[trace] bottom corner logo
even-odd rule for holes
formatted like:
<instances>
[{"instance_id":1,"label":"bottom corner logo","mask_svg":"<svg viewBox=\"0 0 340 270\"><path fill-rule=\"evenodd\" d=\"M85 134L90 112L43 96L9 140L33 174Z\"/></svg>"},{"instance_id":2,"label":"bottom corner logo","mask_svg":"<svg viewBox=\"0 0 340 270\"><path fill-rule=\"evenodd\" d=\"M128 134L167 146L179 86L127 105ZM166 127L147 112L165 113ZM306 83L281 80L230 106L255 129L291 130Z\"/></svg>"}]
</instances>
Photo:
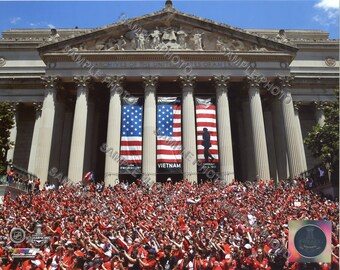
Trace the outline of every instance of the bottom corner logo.
<instances>
[{"instance_id":1,"label":"bottom corner logo","mask_svg":"<svg viewBox=\"0 0 340 270\"><path fill-rule=\"evenodd\" d=\"M322 262L324 263L331 262L331 230L332 226L330 221L293 220L289 222L289 253L292 255L288 258L290 262Z\"/></svg>"},{"instance_id":2,"label":"bottom corner logo","mask_svg":"<svg viewBox=\"0 0 340 270\"><path fill-rule=\"evenodd\" d=\"M10 231L10 235L9 236L11 241L16 244L19 244L25 241L25 231L23 229L16 227L15 227Z\"/></svg>"}]
</instances>

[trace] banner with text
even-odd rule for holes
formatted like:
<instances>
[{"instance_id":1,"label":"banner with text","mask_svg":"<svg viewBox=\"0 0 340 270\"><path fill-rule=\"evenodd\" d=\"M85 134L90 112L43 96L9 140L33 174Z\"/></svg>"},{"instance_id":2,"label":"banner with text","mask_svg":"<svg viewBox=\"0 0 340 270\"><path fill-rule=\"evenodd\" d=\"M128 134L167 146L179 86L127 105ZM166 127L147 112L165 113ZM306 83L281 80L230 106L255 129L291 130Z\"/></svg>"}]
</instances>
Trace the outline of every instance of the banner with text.
<instances>
[{"instance_id":1,"label":"banner with text","mask_svg":"<svg viewBox=\"0 0 340 270\"><path fill-rule=\"evenodd\" d=\"M218 151L217 128L216 123L216 107L211 98L206 99L200 98L195 98L196 119L197 143L197 157L199 162L198 165L198 173L205 171L207 169L211 169L217 172L219 167L218 164L219 160Z\"/></svg>"},{"instance_id":2,"label":"banner with text","mask_svg":"<svg viewBox=\"0 0 340 270\"><path fill-rule=\"evenodd\" d=\"M143 98L136 98L123 98L122 105L121 133L120 160L120 173L127 174L139 174L143 171L141 170L142 156L142 147L143 113Z\"/></svg>"},{"instance_id":3,"label":"banner with text","mask_svg":"<svg viewBox=\"0 0 340 270\"><path fill-rule=\"evenodd\" d=\"M181 142L181 100L176 97L158 97L157 110L157 172L161 173L163 172L182 173L182 157L181 153L182 149Z\"/></svg>"}]
</instances>

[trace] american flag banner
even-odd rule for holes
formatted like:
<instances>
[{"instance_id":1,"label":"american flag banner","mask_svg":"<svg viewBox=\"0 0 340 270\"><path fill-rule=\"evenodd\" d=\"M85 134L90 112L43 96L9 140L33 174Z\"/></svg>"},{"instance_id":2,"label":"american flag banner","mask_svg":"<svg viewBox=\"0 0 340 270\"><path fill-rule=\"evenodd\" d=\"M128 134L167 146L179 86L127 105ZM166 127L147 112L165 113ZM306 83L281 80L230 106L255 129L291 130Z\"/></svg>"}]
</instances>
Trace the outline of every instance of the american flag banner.
<instances>
[{"instance_id":1,"label":"american flag banner","mask_svg":"<svg viewBox=\"0 0 340 270\"><path fill-rule=\"evenodd\" d=\"M122 108L121 131L120 161L120 173L141 173L142 153L142 144L143 110L143 102L142 98L123 98Z\"/></svg>"},{"instance_id":2,"label":"american flag banner","mask_svg":"<svg viewBox=\"0 0 340 270\"><path fill-rule=\"evenodd\" d=\"M182 173L182 157L181 150L182 152L181 137L181 100L176 97L158 97L157 108L157 172L171 172Z\"/></svg>"},{"instance_id":3,"label":"american flag banner","mask_svg":"<svg viewBox=\"0 0 340 270\"><path fill-rule=\"evenodd\" d=\"M196 121L197 141L197 150L198 160L206 166L216 170L218 168L217 164L219 160L218 149L217 131L216 120L216 107L213 103L211 98L205 99L195 98Z\"/></svg>"}]
</instances>

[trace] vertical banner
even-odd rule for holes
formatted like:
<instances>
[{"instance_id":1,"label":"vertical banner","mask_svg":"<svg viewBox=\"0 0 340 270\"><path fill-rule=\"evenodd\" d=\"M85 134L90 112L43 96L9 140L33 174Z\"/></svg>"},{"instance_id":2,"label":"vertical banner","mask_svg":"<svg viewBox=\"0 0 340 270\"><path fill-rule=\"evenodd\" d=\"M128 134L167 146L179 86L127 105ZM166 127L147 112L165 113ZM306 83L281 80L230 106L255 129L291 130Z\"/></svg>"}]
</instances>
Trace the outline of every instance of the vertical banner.
<instances>
[{"instance_id":1,"label":"vertical banner","mask_svg":"<svg viewBox=\"0 0 340 270\"><path fill-rule=\"evenodd\" d=\"M218 170L218 160L219 162L218 149L217 131L216 120L216 107L213 103L211 98L207 99L195 98L196 120L197 142L197 157L199 162L198 165L198 172L208 168L214 170L216 173Z\"/></svg>"},{"instance_id":2,"label":"vertical banner","mask_svg":"<svg viewBox=\"0 0 340 270\"><path fill-rule=\"evenodd\" d=\"M181 152L182 148L181 143L181 100L176 97L158 97L157 108L157 172L161 173L163 172L182 173L182 157Z\"/></svg>"},{"instance_id":3,"label":"vertical banner","mask_svg":"<svg viewBox=\"0 0 340 270\"><path fill-rule=\"evenodd\" d=\"M143 110L143 98L123 98L122 106L121 133L120 163L120 173L127 174L140 174L142 170L141 171L142 155L142 142Z\"/></svg>"}]
</instances>

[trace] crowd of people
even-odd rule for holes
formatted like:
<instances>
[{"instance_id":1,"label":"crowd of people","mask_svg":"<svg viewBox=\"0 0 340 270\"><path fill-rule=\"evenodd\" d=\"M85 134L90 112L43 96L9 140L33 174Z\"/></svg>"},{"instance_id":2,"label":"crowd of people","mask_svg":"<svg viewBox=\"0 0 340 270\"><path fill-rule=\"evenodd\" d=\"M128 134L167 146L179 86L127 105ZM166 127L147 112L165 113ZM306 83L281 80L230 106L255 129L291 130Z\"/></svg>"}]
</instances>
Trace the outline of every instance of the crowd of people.
<instances>
[{"instance_id":1,"label":"crowd of people","mask_svg":"<svg viewBox=\"0 0 340 270\"><path fill-rule=\"evenodd\" d=\"M123 183L108 187L82 183L64 186L54 189L45 189L20 195L14 199L8 194L0 208L0 269L75 269L154 270L190 270L271 269L339 269L338 202L329 200L314 193L307 187L304 179L296 179L292 181L282 181L276 186L273 181L248 182L244 183L235 181L228 186L218 182L213 183L195 184L184 181L177 183L155 184L151 187L146 186L140 181L129 185ZM300 263L288 262L289 254L287 250L288 232L288 220L330 220L332 224L332 263ZM43 233L50 237L47 242L43 242L34 258L23 260L15 260L12 255L13 249L31 247L29 240L15 245L8 235L14 226L24 229L27 236L33 235L37 224L41 224Z\"/></svg>"}]
</instances>

